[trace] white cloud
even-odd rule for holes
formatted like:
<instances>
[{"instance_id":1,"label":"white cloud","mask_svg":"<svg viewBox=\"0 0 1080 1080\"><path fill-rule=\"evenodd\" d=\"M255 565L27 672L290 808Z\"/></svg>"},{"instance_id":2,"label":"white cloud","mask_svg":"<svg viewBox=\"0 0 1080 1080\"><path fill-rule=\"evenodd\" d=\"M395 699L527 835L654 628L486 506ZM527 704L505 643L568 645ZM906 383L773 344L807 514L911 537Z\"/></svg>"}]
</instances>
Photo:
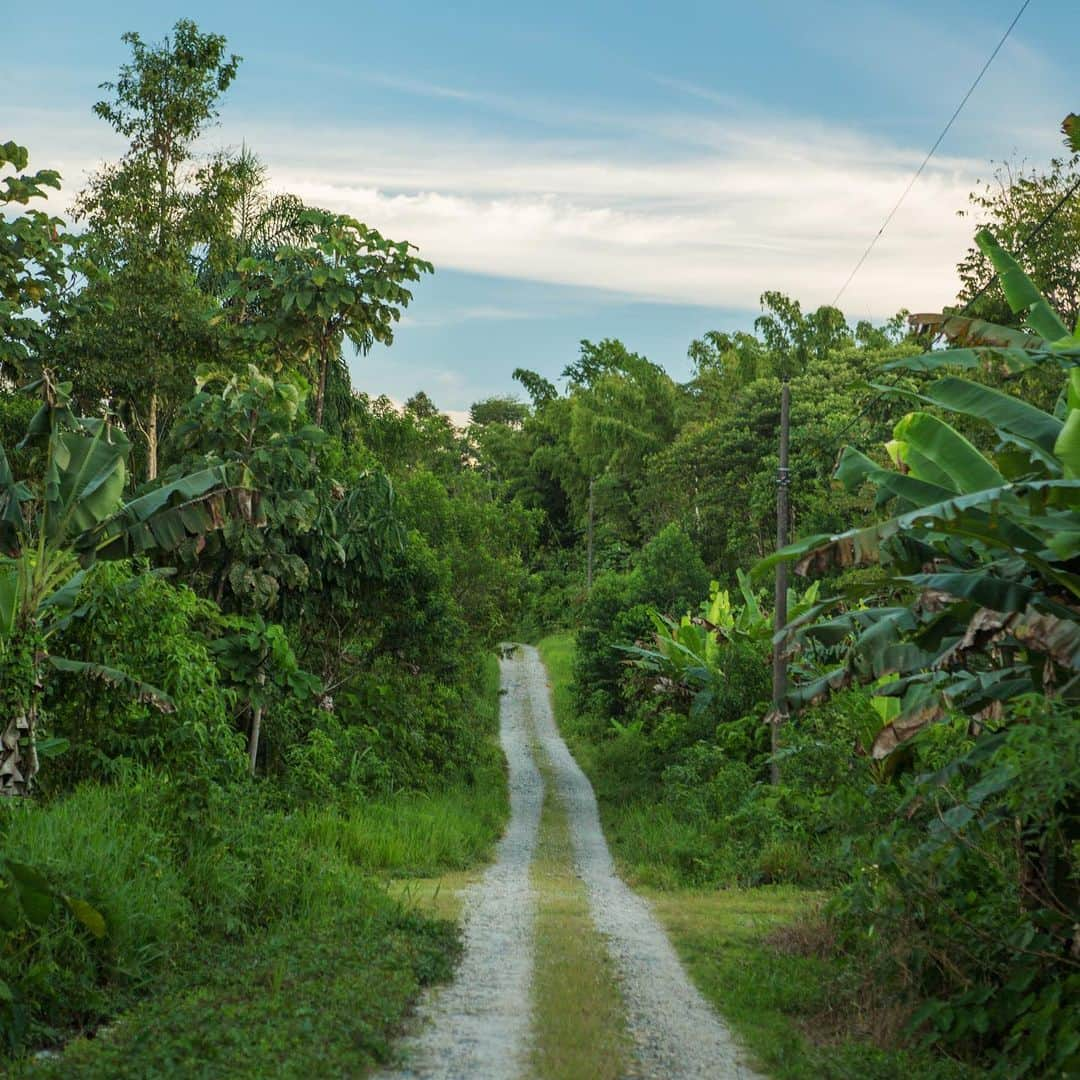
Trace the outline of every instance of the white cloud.
<instances>
[{"instance_id":1,"label":"white cloud","mask_svg":"<svg viewBox=\"0 0 1080 1080\"><path fill-rule=\"evenodd\" d=\"M830 301L912 174L919 154L842 131L818 130L784 140L749 130L668 117L657 119L657 130L681 134L687 149L678 157L660 161L586 144L462 142L419 131L402 136L370 131L348 135L357 152L347 152L344 134L324 133L304 144L305 150L329 140L338 147L319 162L266 152L275 183L311 201L355 214L393 236L411 239L436 266L556 283L606 288L646 299L749 308L765 289L780 288L812 304ZM903 306L934 309L952 300L957 289L953 266L968 244L969 225L955 217L981 168L977 162L943 159L928 168L844 298L848 310L884 316Z\"/></svg>"},{"instance_id":2,"label":"white cloud","mask_svg":"<svg viewBox=\"0 0 1080 1080\"><path fill-rule=\"evenodd\" d=\"M214 134L214 143L247 141L265 159L274 187L294 191L311 202L354 214L395 238L408 238L438 267L553 283L607 289L645 300L693 303L730 308L755 308L761 291L781 288L809 305L830 302L922 158L920 151L819 122L711 119L671 112L652 116L612 117L608 132L561 139L523 139L424 127L387 130L372 126L297 129L234 123ZM888 316L902 306L933 311L954 298L957 286L953 266L968 246L970 223L955 216L987 163L942 157L931 163L844 297L843 307L852 313ZM64 122L51 129L36 114L34 128L57 133L35 145L34 165L58 165L75 185L98 156L114 156L116 146L100 125L96 153L83 126L77 140L67 141ZM461 319L496 317L480 298Z\"/></svg>"}]
</instances>

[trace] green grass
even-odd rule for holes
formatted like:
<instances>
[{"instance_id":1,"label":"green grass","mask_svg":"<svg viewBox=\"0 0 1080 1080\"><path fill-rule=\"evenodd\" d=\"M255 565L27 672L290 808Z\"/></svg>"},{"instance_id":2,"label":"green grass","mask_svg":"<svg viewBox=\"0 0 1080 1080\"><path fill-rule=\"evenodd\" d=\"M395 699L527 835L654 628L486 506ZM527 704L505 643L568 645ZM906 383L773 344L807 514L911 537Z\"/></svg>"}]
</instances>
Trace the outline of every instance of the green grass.
<instances>
[{"instance_id":1,"label":"green grass","mask_svg":"<svg viewBox=\"0 0 1080 1080\"><path fill-rule=\"evenodd\" d=\"M310 817L303 826L314 842L333 846L342 859L380 875L396 877L410 876L423 877L468 867L486 858L503 830L508 813L507 791L501 762L485 763L471 782L458 782L438 792L401 794L376 801L359 802L342 809L324 810Z\"/></svg>"},{"instance_id":2,"label":"green grass","mask_svg":"<svg viewBox=\"0 0 1080 1080\"><path fill-rule=\"evenodd\" d=\"M493 654L486 661L482 697L477 706L477 721L489 734L485 757L467 781L461 779L439 790L403 793L380 799L354 802L346 811L318 815L309 823L314 839L332 843L344 860L381 876L423 878L466 869L488 859L509 818L509 801L504 760L497 739L500 677L498 661Z\"/></svg>"},{"instance_id":3,"label":"green grass","mask_svg":"<svg viewBox=\"0 0 1080 1080\"><path fill-rule=\"evenodd\" d=\"M572 690L574 654L574 631L567 630L548 635L537 642L537 648L547 669L552 691L552 700L556 723L564 733L570 729L575 715Z\"/></svg>"},{"instance_id":4,"label":"green grass","mask_svg":"<svg viewBox=\"0 0 1080 1080\"><path fill-rule=\"evenodd\" d=\"M184 825L168 818L171 805L158 778L148 774L119 789L90 786L47 806L27 806L0 816L0 850L43 869L58 886L101 907L110 929L104 942L94 942L61 913L30 943L37 952L20 958L4 952L21 941L0 934L0 968L10 983L9 964L21 963L16 991L36 1003L31 1046L56 1045L83 1031L95 1036L70 1042L58 1057L15 1064L18 1074L64 1077L356 1076L385 1059L405 1013L423 984L447 977L459 949L453 903L419 903L398 878L447 873L452 879L488 857L509 815L504 766L493 737L498 705L498 664L492 656L475 718L490 739L486 758L471 777L436 791L281 810L255 785L222 793L201 822ZM0 1045L5 1032L4 1002L0 1000Z\"/></svg>"},{"instance_id":5,"label":"green grass","mask_svg":"<svg viewBox=\"0 0 1080 1080\"><path fill-rule=\"evenodd\" d=\"M696 984L720 1011L773 1080L958 1080L984 1074L919 1052L877 1047L876 1042L892 1043L904 1014L882 1002L831 950L826 931L814 916L825 895L793 886L765 886L744 890L690 891L644 890Z\"/></svg>"},{"instance_id":6,"label":"green grass","mask_svg":"<svg viewBox=\"0 0 1080 1080\"><path fill-rule=\"evenodd\" d=\"M406 911L375 888L354 894L349 909L327 918L281 924L256 940L218 950L204 950L170 992L155 998L90 1039L76 1040L59 1058L24 1064L17 1075L62 1078L77 1076L87 1080L242 1077L352 1077L389 1058L391 1042L403 1015L423 983L448 977L458 947L452 927Z\"/></svg>"},{"instance_id":7,"label":"green grass","mask_svg":"<svg viewBox=\"0 0 1080 1080\"><path fill-rule=\"evenodd\" d=\"M575 872L566 810L556 794L549 763L537 752L546 787L537 852L531 874L537 897L535 955L532 994L532 1072L541 1080L616 1080L627 1075L630 1047L623 1005L610 955L592 920L584 885Z\"/></svg>"}]
</instances>

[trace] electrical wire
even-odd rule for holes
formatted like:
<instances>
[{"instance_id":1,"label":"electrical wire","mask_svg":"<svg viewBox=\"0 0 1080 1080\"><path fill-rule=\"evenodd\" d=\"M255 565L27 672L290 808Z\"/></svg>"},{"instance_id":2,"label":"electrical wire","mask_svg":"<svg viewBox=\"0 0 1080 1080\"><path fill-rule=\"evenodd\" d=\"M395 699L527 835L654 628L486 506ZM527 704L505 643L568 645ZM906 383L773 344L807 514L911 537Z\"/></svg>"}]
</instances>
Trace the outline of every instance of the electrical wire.
<instances>
[{"instance_id":1,"label":"electrical wire","mask_svg":"<svg viewBox=\"0 0 1080 1080\"><path fill-rule=\"evenodd\" d=\"M976 89L1032 0L1024 0L1012 21L960 102L878 230L865 249L831 303L835 307L861 268L925 169L927 165L947 135L953 124Z\"/></svg>"},{"instance_id":2,"label":"electrical wire","mask_svg":"<svg viewBox=\"0 0 1080 1080\"><path fill-rule=\"evenodd\" d=\"M1078 178L1061 196L1051 208L1025 237L1013 253L1017 255L1026 250L1070 199L1080 191L1080 178ZM872 407L885 397L888 391L879 391L868 400L860 411L834 437L836 441L840 440L860 421L864 418ZM972 306L998 279L998 274L992 273L985 283L968 299L964 306L956 315L965 316L970 310Z\"/></svg>"}]
</instances>

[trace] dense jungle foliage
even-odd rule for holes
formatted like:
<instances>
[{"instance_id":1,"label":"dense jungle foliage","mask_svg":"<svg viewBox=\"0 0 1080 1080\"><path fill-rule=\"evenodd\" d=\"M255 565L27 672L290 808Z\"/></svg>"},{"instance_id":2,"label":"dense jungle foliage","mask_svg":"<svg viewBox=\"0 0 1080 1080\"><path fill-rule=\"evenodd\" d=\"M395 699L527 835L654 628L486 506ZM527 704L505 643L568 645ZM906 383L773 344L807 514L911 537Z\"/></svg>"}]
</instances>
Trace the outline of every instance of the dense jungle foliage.
<instances>
[{"instance_id":1,"label":"dense jungle foliage","mask_svg":"<svg viewBox=\"0 0 1080 1080\"><path fill-rule=\"evenodd\" d=\"M795 883L829 889L821 940L855 972L859 994L901 1014L888 1035L1005 1076L1066 1076L1080 1071L1080 730L1077 725L1080 575L1080 339L1063 320L1080 310L1080 218L1074 201L1054 218L1053 245L1023 239L1076 173L1076 156L973 199L979 241L960 266L965 289L954 311L872 325L767 292L753 333L710 331L688 346L694 374L683 384L617 340L584 341L557 385L534 371L515 371L523 395L476 402L462 431L420 391L402 407L352 386L347 358L389 345L413 283L432 269L409 244L271 189L254 154L200 150L240 65L222 38L181 21L160 45L126 35L132 56L93 111L130 144L76 195L72 226L36 207L61 180L13 142L0 145L0 380L0 1057L60 1043L100 1025L151 990L193 994L205 962L224 1001L233 992L217 956L247 974L253 946L282 959L294 994L316 1015L326 971L363 969L390 1001L347 1033L349 1068L385 1057L388 1033L418 985L444 974L455 948L449 928L394 903L371 876L462 867L483 854L503 819L491 653L499 641L576 629L575 747L589 765L620 860L640 879L660 886ZM791 386L792 548L774 556L780 385ZM767 577L779 557L797 568L786 631L774 643ZM776 713L769 679L774 648L790 654L790 690ZM334 951L338 931L356 943L349 957ZM768 724L782 721L778 754Z\"/></svg>"}]
</instances>

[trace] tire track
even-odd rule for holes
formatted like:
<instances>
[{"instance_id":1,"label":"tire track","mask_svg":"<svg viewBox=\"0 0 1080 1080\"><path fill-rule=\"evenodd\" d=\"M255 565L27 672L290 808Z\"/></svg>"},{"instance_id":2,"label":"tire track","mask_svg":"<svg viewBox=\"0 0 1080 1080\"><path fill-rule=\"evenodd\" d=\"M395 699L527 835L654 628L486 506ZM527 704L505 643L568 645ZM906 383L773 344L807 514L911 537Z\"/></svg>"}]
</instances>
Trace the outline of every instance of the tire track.
<instances>
[{"instance_id":1,"label":"tire track","mask_svg":"<svg viewBox=\"0 0 1080 1080\"><path fill-rule=\"evenodd\" d=\"M417 1010L423 1027L403 1044L404 1064L399 1070L379 1074L385 1080L411 1078L427 1080L509 1080L522 1074L527 1060L535 914L535 897L529 874L537 841L544 791L543 782L532 755L531 696L526 682L531 673L519 658L500 661L503 695L500 705L500 741L508 765L511 818L508 830L498 845L496 859L479 882L465 890L464 957L450 986L429 995Z\"/></svg>"}]
</instances>

